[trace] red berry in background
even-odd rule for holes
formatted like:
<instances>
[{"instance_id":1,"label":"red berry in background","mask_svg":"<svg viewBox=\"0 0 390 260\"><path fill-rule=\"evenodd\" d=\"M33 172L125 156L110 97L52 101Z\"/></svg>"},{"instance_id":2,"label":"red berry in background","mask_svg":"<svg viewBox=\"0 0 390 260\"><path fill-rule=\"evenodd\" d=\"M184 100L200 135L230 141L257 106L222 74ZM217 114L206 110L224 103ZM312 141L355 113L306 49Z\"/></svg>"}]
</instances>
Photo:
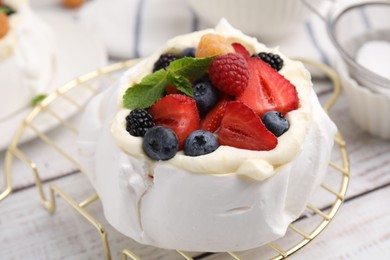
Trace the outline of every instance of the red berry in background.
<instances>
[{"instance_id":1,"label":"red berry in background","mask_svg":"<svg viewBox=\"0 0 390 260\"><path fill-rule=\"evenodd\" d=\"M276 136L269 131L262 122L258 115L248 106L238 101L231 101L227 103L225 112L218 133L218 141L220 145L225 145L243 149L262 151L266 151L275 148L278 142Z\"/></svg>"},{"instance_id":2,"label":"red berry in background","mask_svg":"<svg viewBox=\"0 0 390 260\"><path fill-rule=\"evenodd\" d=\"M10 27L9 23L8 18L4 13L0 12L0 39L5 36L8 32L10 28Z\"/></svg>"},{"instance_id":3,"label":"red berry in background","mask_svg":"<svg viewBox=\"0 0 390 260\"><path fill-rule=\"evenodd\" d=\"M198 129L199 129L199 113L196 104L195 100L187 96L178 94L172 94L164 97L158 100L149 110L149 112L152 116L154 120L155 125L160 126L164 126L169 128L173 130L177 136L179 140L179 149L183 149L184 142L190 133Z\"/></svg>"},{"instance_id":4,"label":"red berry in background","mask_svg":"<svg viewBox=\"0 0 390 260\"><path fill-rule=\"evenodd\" d=\"M236 96L240 94L244 91L248 84L249 76L248 64L245 58L241 54L233 53L226 54L215 57L210 65L209 70L209 76L214 86L223 92L229 95Z\"/></svg>"},{"instance_id":5,"label":"red berry in background","mask_svg":"<svg viewBox=\"0 0 390 260\"><path fill-rule=\"evenodd\" d=\"M62 0L62 4L66 7L70 9L73 9L78 8L82 6L84 4L85 0Z\"/></svg>"},{"instance_id":6,"label":"red berry in background","mask_svg":"<svg viewBox=\"0 0 390 260\"><path fill-rule=\"evenodd\" d=\"M269 111L275 110L285 115L290 111L299 108L299 101L296 89L291 83L275 70L271 66L260 59L255 57L248 59L248 63L250 75L249 81L247 87L236 99L244 103L250 107L260 116Z\"/></svg>"}]
</instances>

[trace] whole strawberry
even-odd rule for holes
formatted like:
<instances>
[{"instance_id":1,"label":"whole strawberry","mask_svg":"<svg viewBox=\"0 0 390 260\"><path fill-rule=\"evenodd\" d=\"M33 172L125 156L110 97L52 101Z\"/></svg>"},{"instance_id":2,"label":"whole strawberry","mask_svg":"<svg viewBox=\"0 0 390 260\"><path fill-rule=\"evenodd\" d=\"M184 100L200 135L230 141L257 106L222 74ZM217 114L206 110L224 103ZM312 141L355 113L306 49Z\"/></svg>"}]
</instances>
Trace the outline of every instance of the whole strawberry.
<instances>
[{"instance_id":1,"label":"whole strawberry","mask_svg":"<svg viewBox=\"0 0 390 260\"><path fill-rule=\"evenodd\" d=\"M249 76L249 72L248 65L246 60L241 54L235 53L228 53L214 58L210 65L209 70L209 76L214 86L223 92L229 95L235 96L240 95L244 91L248 84Z\"/></svg>"}]
</instances>

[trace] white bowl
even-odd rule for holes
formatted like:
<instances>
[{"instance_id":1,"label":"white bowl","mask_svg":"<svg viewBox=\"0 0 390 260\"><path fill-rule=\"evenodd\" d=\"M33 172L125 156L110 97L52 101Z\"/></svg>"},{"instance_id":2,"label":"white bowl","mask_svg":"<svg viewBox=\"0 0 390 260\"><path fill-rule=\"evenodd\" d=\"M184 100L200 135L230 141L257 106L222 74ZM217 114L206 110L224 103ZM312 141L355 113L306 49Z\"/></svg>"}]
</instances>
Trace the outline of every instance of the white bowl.
<instances>
[{"instance_id":1,"label":"white bowl","mask_svg":"<svg viewBox=\"0 0 390 260\"><path fill-rule=\"evenodd\" d=\"M389 118L390 110L390 95L385 95L382 93L376 93L365 87L358 84L356 80L352 79L348 73L346 64L341 60L337 62L337 70L339 73L348 102L349 109L352 116L356 123L364 130L373 135L386 139L390 139L390 122Z\"/></svg>"},{"instance_id":2,"label":"white bowl","mask_svg":"<svg viewBox=\"0 0 390 260\"><path fill-rule=\"evenodd\" d=\"M226 18L231 24L245 33L258 37L263 42L273 42L293 32L298 26L302 26L305 19L310 12L309 10L301 0L187 0L198 16L210 25L217 24L221 18Z\"/></svg>"},{"instance_id":3,"label":"white bowl","mask_svg":"<svg viewBox=\"0 0 390 260\"><path fill-rule=\"evenodd\" d=\"M361 51L367 44L380 43L390 43L390 0L345 0L337 2L327 16L327 26L329 37L346 64L350 75L354 79L362 86L369 88L375 92L382 93L386 95L390 94L390 78L385 76L377 70L382 62L387 66L388 62L385 62L385 56L380 56L383 60L374 60L366 53L365 58L360 57ZM372 57L380 55L380 52L389 51L385 48L377 48L376 53Z\"/></svg>"}]
</instances>

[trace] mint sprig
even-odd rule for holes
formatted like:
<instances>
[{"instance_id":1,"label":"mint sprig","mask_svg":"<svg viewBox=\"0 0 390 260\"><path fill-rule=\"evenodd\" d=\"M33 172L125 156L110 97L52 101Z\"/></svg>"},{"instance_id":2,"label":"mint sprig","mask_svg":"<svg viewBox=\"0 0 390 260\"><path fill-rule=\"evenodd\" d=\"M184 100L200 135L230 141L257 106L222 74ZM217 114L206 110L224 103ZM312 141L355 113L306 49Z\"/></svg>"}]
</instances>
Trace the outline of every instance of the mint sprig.
<instances>
[{"instance_id":1,"label":"mint sprig","mask_svg":"<svg viewBox=\"0 0 390 260\"><path fill-rule=\"evenodd\" d=\"M161 69L143 78L140 83L138 83L127 89L123 97L123 103L125 108L131 109L140 108L144 109L153 105L156 101L164 96L166 87L170 84L180 91L189 96L193 95L192 85L188 78L196 78L200 77L206 73L211 62L214 57L199 58L185 57L171 62L167 70Z\"/></svg>"},{"instance_id":2,"label":"mint sprig","mask_svg":"<svg viewBox=\"0 0 390 260\"><path fill-rule=\"evenodd\" d=\"M15 11L10 7L6 5L2 5L1 7L0 5L0 12L4 13L5 15L9 16L15 13Z\"/></svg>"},{"instance_id":3,"label":"mint sprig","mask_svg":"<svg viewBox=\"0 0 390 260\"><path fill-rule=\"evenodd\" d=\"M33 107L37 106L40 102L46 98L48 96L45 94L40 94L34 97L33 98L31 101L31 106Z\"/></svg>"}]
</instances>

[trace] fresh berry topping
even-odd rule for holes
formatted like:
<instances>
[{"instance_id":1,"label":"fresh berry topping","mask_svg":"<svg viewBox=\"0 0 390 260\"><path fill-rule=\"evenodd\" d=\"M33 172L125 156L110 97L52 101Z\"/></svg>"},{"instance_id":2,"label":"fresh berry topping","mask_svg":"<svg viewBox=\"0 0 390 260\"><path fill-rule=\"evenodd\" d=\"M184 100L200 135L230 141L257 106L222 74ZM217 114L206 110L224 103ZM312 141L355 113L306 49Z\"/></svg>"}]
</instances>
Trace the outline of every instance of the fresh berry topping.
<instances>
[{"instance_id":1,"label":"fresh berry topping","mask_svg":"<svg viewBox=\"0 0 390 260\"><path fill-rule=\"evenodd\" d=\"M279 71L283 66L284 62L282 58L280 58L280 56L276 54L264 52L261 52L252 56L257 57L261 59L265 62L269 64L271 67L277 71Z\"/></svg>"},{"instance_id":2,"label":"fresh berry topping","mask_svg":"<svg viewBox=\"0 0 390 260\"><path fill-rule=\"evenodd\" d=\"M154 126L147 131L143 139L143 149L146 154L151 158L157 160L168 160L174 157L178 150L178 139L175 133L169 128L161 126Z\"/></svg>"},{"instance_id":3,"label":"fresh berry topping","mask_svg":"<svg viewBox=\"0 0 390 260\"><path fill-rule=\"evenodd\" d=\"M250 53L248 51L242 44L238 43L233 43L232 46L234 48L235 52L241 54L247 61L250 57Z\"/></svg>"},{"instance_id":4,"label":"fresh berry topping","mask_svg":"<svg viewBox=\"0 0 390 260\"><path fill-rule=\"evenodd\" d=\"M227 102L229 101L228 96L224 95L226 96L221 97L217 104L213 107L201 121L201 126L200 128L211 132L215 132L219 127L220 125L225 112Z\"/></svg>"},{"instance_id":5,"label":"fresh berry topping","mask_svg":"<svg viewBox=\"0 0 390 260\"><path fill-rule=\"evenodd\" d=\"M284 133L289 129L289 124L287 120L280 112L276 111L269 111L262 116L262 121L268 130L270 131L277 137L281 136Z\"/></svg>"},{"instance_id":6,"label":"fresh berry topping","mask_svg":"<svg viewBox=\"0 0 390 260\"><path fill-rule=\"evenodd\" d=\"M190 133L198 129L199 129L199 113L196 104L195 100L187 96L178 94L172 94L164 97L158 100L149 110L154 120L155 125L165 126L173 130L177 136L179 140L179 149L183 149L184 142Z\"/></svg>"},{"instance_id":7,"label":"fresh berry topping","mask_svg":"<svg viewBox=\"0 0 390 260\"><path fill-rule=\"evenodd\" d=\"M241 95L237 96L237 100L244 103L250 107L260 116L261 116L268 111L275 110L280 112L285 115L290 111L298 108L299 104L299 101L296 89L291 83L280 74L269 66L268 64L257 58L250 58L248 62L250 76L247 87Z\"/></svg>"},{"instance_id":8,"label":"fresh berry topping","mask_svg":"<svg viewBox=\"0 0 390 260\"><path fill-rule=\"evenodd\" d=\"M244 91L247 86L249 77L249 73L247 61L245 59L242 55L234 53L228 53L214 58L210 65L209 70L209 75L213 85L221 91L227 94L236 96L240 94Z\"/></svg>"},{"instance_id":9,"label":"fresh berry topping","mask_svg":"<svg viewBox=\"0 0 390 260\"><path fill-rule=\"evenodd\" d=\"M132 110L126 118L126 130L133 136L139 136L143 137L147 130L152 127L154 126L153 119L152 117L146 110L142 109L134 109L136 110Z\"/></svg>"},{"instance_id":10,"label":"fresh berry topping","mask_svg":"<svg viewBox=\"0 0 390 260\"><path fill-rule=\"evenodd\" d=\"M172 61L176 60L177 58L176 56L170 53L163 53L165 54L161 54L159 58L154 64L153 72L157 71L161 69L167 69L169 65Z\"/></svg>"},{"instance_id":11,"label":"fresh berry topping","mask_svg":"<svg viewBox=\"0 0 390 260\"><path fill-rule=\"evenodd\" d=\"M200 114L204 114L210 110L218 101L218 91L212 84L208 78L201 78L201 79L194 81L193 88L193 97L195 100Z\"/></svg>"},{"instance_id":12,"label":"fresh berry topping","mask_svg":"<svg viewBox=\"0 0 390 260\"><path fill-rule=\"evenodd\" d=\"M265 150L270 150L276 147L277 143L277 139L264 125L260 119L253 110L243 103L236 101L230 101L226 106L226 111L221 123L220 129L218 133L218 140L220 145L225 145L243 149L262 151Z\"/></svg>"},{"instance_id":13,"label":"fresh berry topping","mask_svg":"<svg viewBox=\"0 0 390 260\"><path fill-rule=\"evenodd\" d=\"M0 13L0 39L6 35L8 33L9 29L9 24L7 15L1 12Z\"/></svg>"},{"instance_id":14,"label":"fresh berry topping","mask_svg":"<svg viewBox=\"0 0 390 260\"><path fill-rule=\"evenodd\" d=\"M181 56L184 57L195 57L195 55L196 49L192 47L188 48L187 48L182 51Z\"/></svg>"},{"instance_id":15,"label":"fresh berry topping","mask_svg":"<svg viewBox=\"0 0 390 260\"><path fill-rule=\"evenodd\" d=\"M218 142L216 137L210 132L203 130L198 130L193 132L189 135L185 141L184 147L184 151L185 155L192 156L197 156L204 155L210 153L214 151L218 148Z\"/></svg>"},{"instance_id":16,"label":"fresh berry topping","mask_svg":"<svg viewBox=\"0 0 390 260\"><path fill-rule=\"evenodd\" d=\"M84 4L85 0L62 0L63 5L68 8L70 9L74 9L79 7Z\"/></svg>"},{"instance_id":17,"label":"fresh berry topping","mask_svg":"<svg viewBox=\"0 0 390 260\"><path fill-rule=\"evenodd\" d=\"M228 43L226 38L220 35L214 34L206 34L201 37L201 38L197 48L195 56L198 58L204 57L208 57L229 53L234 53L234 50L232 46Z\"/></svg>"}]
</instances>

